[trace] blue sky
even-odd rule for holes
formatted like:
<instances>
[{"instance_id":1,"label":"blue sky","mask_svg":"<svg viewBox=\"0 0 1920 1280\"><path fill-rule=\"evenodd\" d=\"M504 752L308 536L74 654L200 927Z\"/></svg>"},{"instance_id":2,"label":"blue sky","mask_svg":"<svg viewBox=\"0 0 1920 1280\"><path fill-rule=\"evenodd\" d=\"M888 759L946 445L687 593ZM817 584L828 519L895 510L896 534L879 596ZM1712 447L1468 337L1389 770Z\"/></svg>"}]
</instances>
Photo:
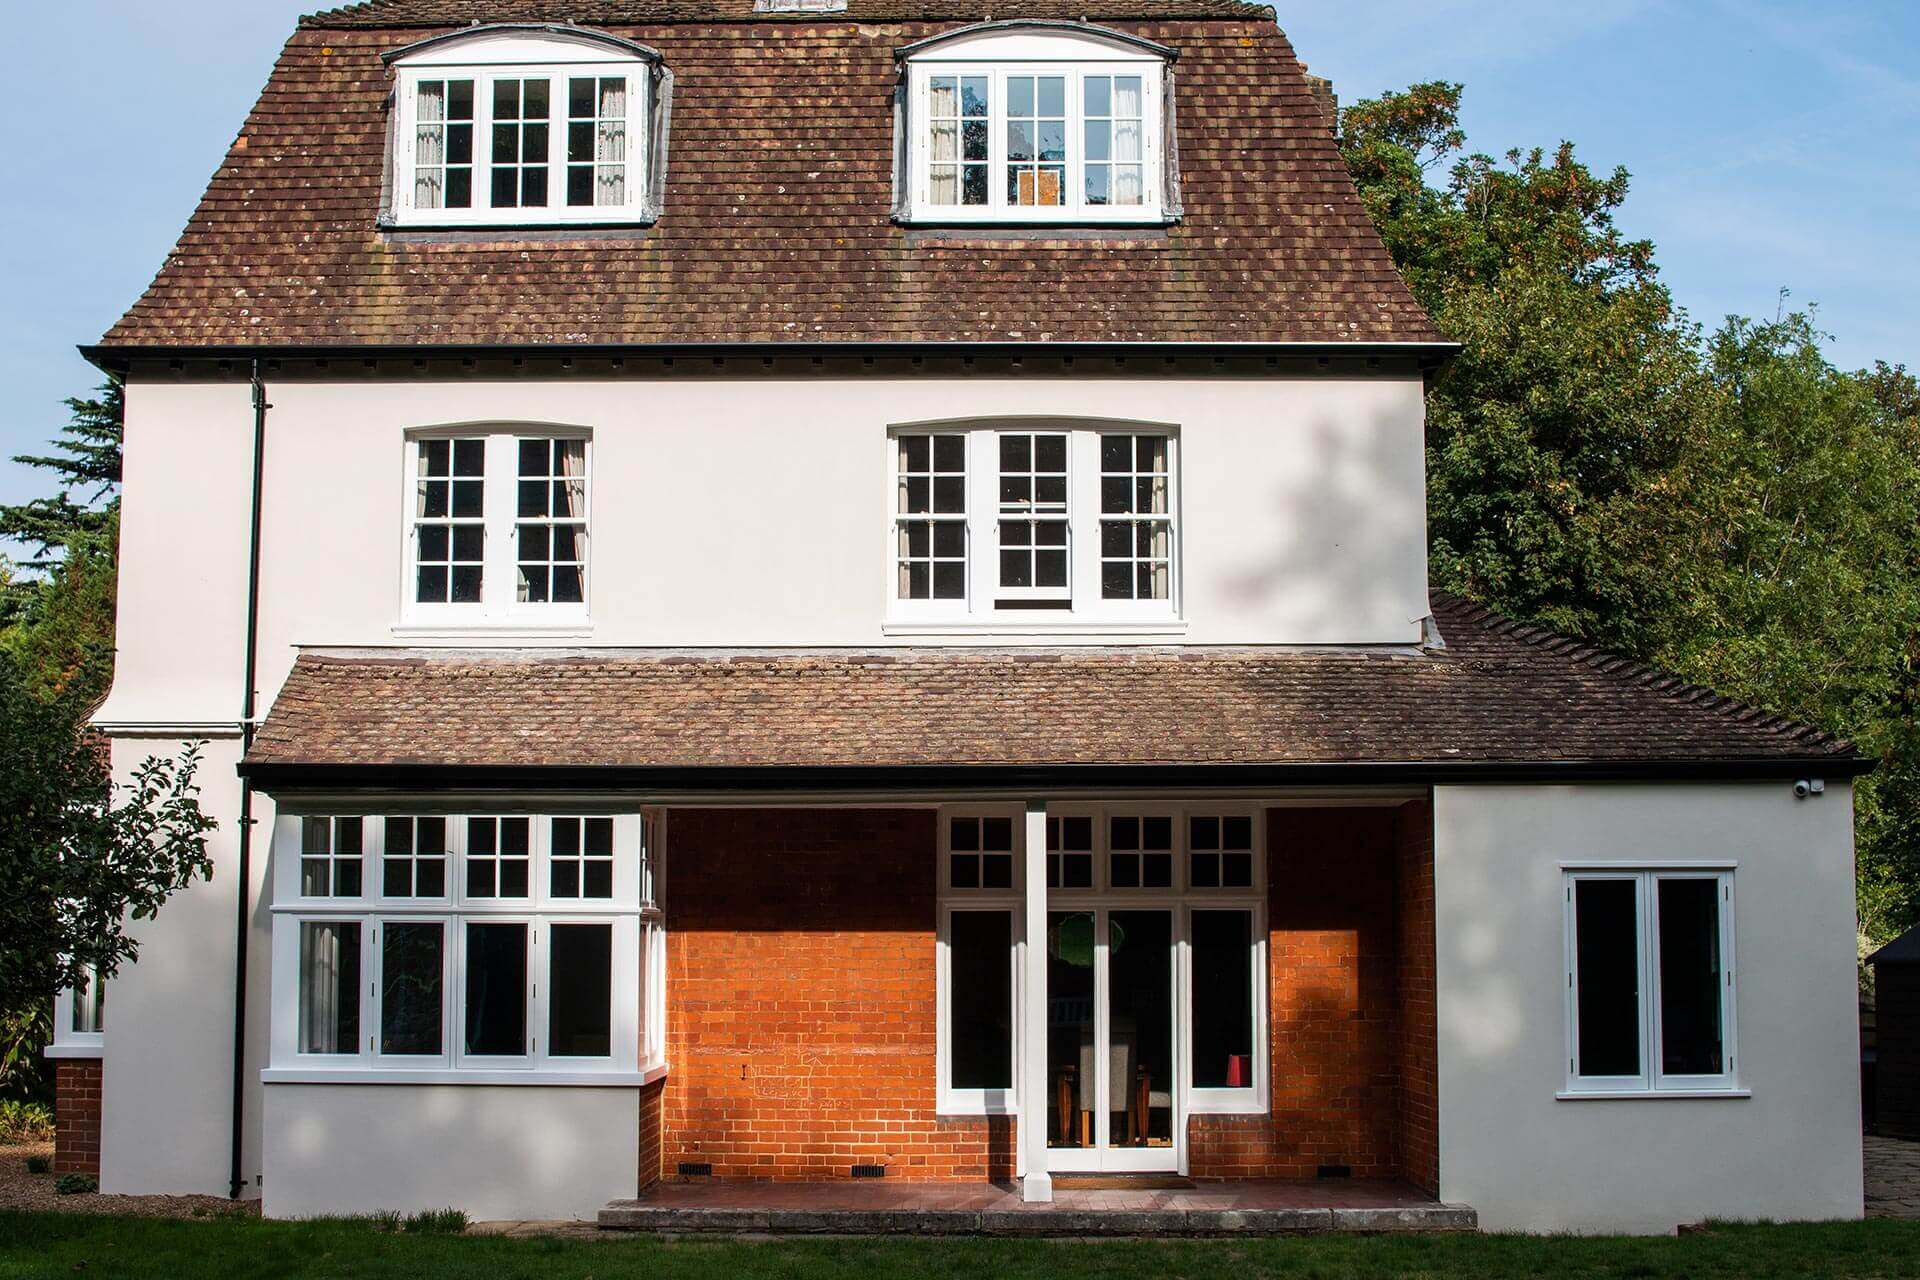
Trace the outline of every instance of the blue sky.
<instances>
[{"instance_id":1,"label":"blue sky","mask_svg":"<svg viewBox=\"0 0 1920 1280\"><path fill-rule=\"evenodd\" d=\"M1817 304L1837 362L1854 367L1878 358L1920 366L1920 50L1920 0L1278 0L1281 24L1315 72L1332 77L1344 101L1429 78L1463 81L1470 146L1492 153L1571 138L1591 166L1630 168L1635 190L1620 219L1628 233L1654 239L1665 278L1694 317L1713 324L1728 313L1771 315L1782 287L1797 305ZM12 112L5 127L11 177L0 194L0 457L38 448L65 420L61 401L98 380L73 347L96 339L149 281L232 139L294 21L314 0L193 0L190 8L149 0L74 0L22 7L11 19L13 101L43 104L41 110ZM45 490L44 476L0 462L0 501L17 501Z\"/></svg>"}]
</instances>

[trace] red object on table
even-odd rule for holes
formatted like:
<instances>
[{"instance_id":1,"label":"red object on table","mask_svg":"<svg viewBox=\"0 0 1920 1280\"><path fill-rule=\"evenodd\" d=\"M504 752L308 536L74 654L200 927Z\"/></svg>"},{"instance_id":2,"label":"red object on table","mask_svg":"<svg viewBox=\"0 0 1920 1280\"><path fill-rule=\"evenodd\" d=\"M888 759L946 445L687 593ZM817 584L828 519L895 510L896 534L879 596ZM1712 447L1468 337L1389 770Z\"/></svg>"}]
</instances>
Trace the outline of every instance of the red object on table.
<instances>
[{"instance_id":1,"label":"red object on table","mask_svg":"<svg viewBox=\"0 0 1920 1280\"><path fill-rule=\"evenodd\" d=\"M1247 1055L1228 1055L1226 1082L1226 1087L1245 1087L1248 1083Z\"/></svg>"}]
</instances>

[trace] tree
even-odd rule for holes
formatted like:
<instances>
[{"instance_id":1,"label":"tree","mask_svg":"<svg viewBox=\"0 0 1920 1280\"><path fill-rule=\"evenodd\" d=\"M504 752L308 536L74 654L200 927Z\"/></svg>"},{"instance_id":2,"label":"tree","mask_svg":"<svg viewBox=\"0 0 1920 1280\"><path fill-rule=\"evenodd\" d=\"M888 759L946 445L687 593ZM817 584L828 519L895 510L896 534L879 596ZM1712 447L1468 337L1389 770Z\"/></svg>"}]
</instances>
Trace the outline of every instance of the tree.
<instances>
[{"instance_id":1,"label":"tree","mask_svg":"<svg viewBox=\"0 0 1920 1280\"><path fill-rule=\"evenodd\" d=\"M0 506L0 537L15 539L37 549L27 567L44 570L51 568L61 553L82 537L105 534L118 509L117 493L122 474L124 388L116 379L96 387L96 398L69 398L64 402L72 415L53 444L56 455L17 455L12 461L54 472L59 478L59 491L51 497L37 498L24 504Z\"/></svg>"},{"instance_id":2,"label":"tree","mask_svg":"<svg viewBox=\"0 0 1920 1280\"><path fill-rule=\"evenodd\" d=\"M117 797L109 783L102 743L81 728L82 708L73 697L46 699L33 694L16 660L0 654L0 737L9 747L0 757L0 937L0 1012L31 1009L62 987L84 985L90 972L109 978L138 952L137 940L127 933L126 921L151 918L170 894L213 872L205 840L216 824L197 805L198 744L174 760L146 759Z\"/></svg>"}]
</instances>

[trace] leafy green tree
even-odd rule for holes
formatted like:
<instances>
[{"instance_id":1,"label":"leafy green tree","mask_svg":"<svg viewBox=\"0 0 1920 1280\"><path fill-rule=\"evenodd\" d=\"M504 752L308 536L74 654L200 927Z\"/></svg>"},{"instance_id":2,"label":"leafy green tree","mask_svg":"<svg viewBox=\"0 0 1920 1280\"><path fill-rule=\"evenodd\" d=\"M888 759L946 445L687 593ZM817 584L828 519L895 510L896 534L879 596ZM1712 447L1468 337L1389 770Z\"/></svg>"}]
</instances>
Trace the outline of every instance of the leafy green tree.
<instances>
[{"instance_id":1,"label":"leafy green tree","mask_svg":"<svg viewBox=\"0 0 1920 1280\"><path fill-rule=\"evenodd\" d=\"M35 695L13 657L0 654L0 737L9 747L0 757L0 938L0 1012L34 1009L59 987L84 985L89 970L110 978L122 962L137 957L137 940L127 933L127 921L151 918L168 896L212 871L205 838L216 824L200 810L195 776L200 758L197 744L175 760L147 759L116 794L109 782L102 741L82 731L83 705L71 697L48 699Z\"/></svg>"},{"instance_id":2,"label":"leafy green tree","mask_svg":"<svg viewBox=\"0 0 1920 1280\"><path fill-rule=\"evenodd\" d=\"M0 506L0 538L11 538L36 549L26 567L45 570L56 564L59 554L83 537L104 535L116 513L122 470L124 389L116 379L99 386L93 398L74 397L64 401L72 416L52 445L55 454L14 456L13 461L53 472L59 479L58 493L22 504Z\"/></svg>"}]
</instances>

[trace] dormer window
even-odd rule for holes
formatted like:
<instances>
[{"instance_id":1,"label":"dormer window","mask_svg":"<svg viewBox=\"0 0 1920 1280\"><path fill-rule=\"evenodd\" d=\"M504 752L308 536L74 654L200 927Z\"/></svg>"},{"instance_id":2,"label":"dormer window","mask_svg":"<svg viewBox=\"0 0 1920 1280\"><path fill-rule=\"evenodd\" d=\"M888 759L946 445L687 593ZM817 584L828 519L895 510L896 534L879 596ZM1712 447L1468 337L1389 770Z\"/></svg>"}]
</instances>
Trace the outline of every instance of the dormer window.
<instances>
[{"instance_id":1,"label":"dormer window","mask_svg":"<svg viewBox=\"0 0 1920 1280\"><path fill-rule=\"evenodd\" d=\"M1166 145L1168 87L1172 51L1132 36L1078 23L1020 22L972 26L903 49L906 143L904 220L921 223L1158 223L1173 219Z\"/></svg>"},{"instance_id":2,"label":"dormer window","mask_svg":"<svg viewBox=\"0 0 1920 1280\"><path fill-rule=\"evenodd\" d=\"M654 50L606 34L569 27L505 24L468 30L414 44L389 55L396 74L391 223L405 227L521 226L646 223L655 217L648 183L656 147L651 118L667 82Z\"/></svg>"}]
</instances>

